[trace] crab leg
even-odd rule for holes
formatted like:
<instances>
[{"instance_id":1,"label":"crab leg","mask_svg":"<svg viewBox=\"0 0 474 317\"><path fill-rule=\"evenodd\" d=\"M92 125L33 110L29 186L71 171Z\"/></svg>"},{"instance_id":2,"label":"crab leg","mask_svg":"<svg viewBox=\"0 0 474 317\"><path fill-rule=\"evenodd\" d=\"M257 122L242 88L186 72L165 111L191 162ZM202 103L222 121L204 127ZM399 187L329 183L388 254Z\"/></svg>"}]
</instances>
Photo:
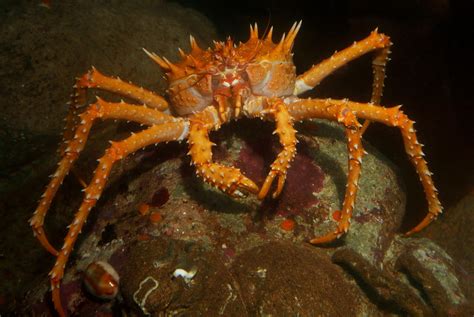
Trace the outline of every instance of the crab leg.
<instances>
[{"instance_id":1,"label":"crab leg","mask_svg":"<svg viewBox=\"0 0 474 317\"><path fill-rule=\"evenodd\" d=\"M86 102L86 91L90 88L94 88L110 92L116 93L122 96L135 100L152 108L162 111L166 110L169 107L167 101L162 97L152 92L145 89L123 81L119 78L108 77L99 72L94 66L92 69L80 77L77 78L73 93L71 96L71 102L69 102L69 111L66 120L66 125L63 137L63 141L69 141L74 135L77 118L80 109ZM64 154L65 147L61 145L60 154Z\"/></svg>"},{"instance_id":2,"label":"crab leg","mask_svg":"<svg viewBox=\"0 0 474 317\"><path fill-rule=\"evenodd\" d=\"M312 89L320 83L325 78L335 71L349 62L371 51L382 49L387 49L384 54L382 52L379 56L388 55L388 49L391 43L389 37L383 34L378 33L376 29L366 38L341 51L334 54L329 58L314 66L304 73L297 77L295 86L294 95L299 95L306 91ZM374 87L378 86L381 90L382 86L378 82L384 77L377 79L378 77L376 74L374 81ZM386 63L380 63L380 58L376 58L377 64L381 64L382 67ZM381 94L381 91L376 90L375 94ZM378 72L376 66L374 63L374 71Z\"/></svg>"},{"instance_id":3,"label":"crab leg","mask_svg":"<svg viewBox=\"0 0 474 317\"><path fill-rule=\"evenodd\" d=\"M90 71L86 73L78 79L76 85L78 89L85 88L95 88L115 93L130 98L157 110L163 111L168 108L168 102L162 97L152 92L145 89L123 81L119 78L108 77L99 72L94 66Z\"/></svg>"},{"instance_id":4,"label":"crab leg","mask_svg":"<svg viewBox=\"0 0 474 317\"><path fill-rule=\"evenodd\" d=\"M66 143L64 147L64 153L56 171L52 176L35 212L30 220L30 224L32 227L35 235L45 249L54 255L57 255L57 251L49 242L46 236L43 228L44 218L57 191L63 180L68 173L84 147L90 130L95 119L99 118L104 119L121 119L134 121L149 125L158 124L175 121L176 119L157 110L141 106L132 105L124 103L111 103L98 99L97 102L89 106L83 113L78 116L80 122L75 129L75 133L71 136L71 140Z\"/></svg>"},{"instance_id":5,"label":"crab leg","mask_svg":"<svg viewBox=\"0 0 474 317\"><path fill-rule=\"evenodd\" d=\"M372 62L373 74L373 83L372 88L371 103L380 104L383 91L385 75L385 68L386 64L389 59L390 47L392 44L388 36L378 33L377 28L366 38L358 42L354 42L352 46L334 54L329 58L318 64L313 66L310 70L297 77L294 94L298 95L317 86L321 81L335 71L349 62L365 54L375 50L376 54ZM366 120L363 125L361 132L363 134L370 124L370 120Z\"/></svg>"},{"instance_id":6,"label":"crab leg","mask_svg":"<svg viewBox=\"0 0 474 317\"><path fill-rule=\"evenodd\" d=\"M132 135L126 139L118 142L112 142L110 147L105 151L105 155L98 160L99 163L95 171L92 179L89 185L84 189L85 197L71 225L62 248L58 255L54 266L50 273L51 285L54 305L56 309L61 316L65 315L61 304L60 293L60 282L64 274L64 268L78 235L82 228L92 207L95 205L103 190L107 179L114 163L141 148L149 145L167 141L182 140L188 135L189 129L189 122L182 119L178 119L174 122L170 122L154 125L147 129L138 133Z\"/></svg>"},{"instance_id":7,"label":"crab leg","mask_svg":"<svg viewBox=\"0 0 474 317\"><path fill-rule=\"evenodd\" d=\"M279 99L270 103L270 107L262 111L262 114L270 114L276 122L276 129L273 134L277 133L283 149L272 164L271 169L262 186L258 195L258 199L264 199L268 193L275 177L278 176L277 188L271 197L275 198L278 197L282 190L286 179L287 171L296 154L296 146L297 140L295 135L296 131L293 127L293 119L289 114L284 103Z\"/></svg>"},{"instance_id":8,"label":"crab leg","mask_svg":"<svg viewBox=\"0 0 474 317\"><path fill-rule=\"evenodd\" d=\"M386 48L380 49L376 51L376 55L372 62L373 74L373 80L372 93L370 103L380 105L383 92L385 76L385 70L386 64L389 60L388 56L390 53L390 43ZM364 134L370 123L370 120L365 120L361 130L361 134Z\"/></svg>"},{"instance_id":9,"label":"crab leg","mask_svg":"<svg viewBox=\"0 0 474 317\"><path fill-rule=\"evenodd\" d=\"M294 116L300 118L313 117L314 108L324 110L330 105L343 105L352 111L359 118L383 123L390 126L399 128L403 139L406 152L411 162L414 166L422 184L428 204L428 213L420 223L407 233L407 235L420 231L436 218L442 211L442 207L439 201L437 191L435 187L431 176L432 174L427 167L427 163L423 157L422 145L417 140L416 132L414 128L414 121L410 120L400 109L400 106L390 108L386 108L370 104L360 103L343 100L329 100L314 99L312 100L302 100L288 105L289 112Z\"/></svg>"},{"instance_id":10,"label":"crab leg","mask_svg":"<svg viewBox=\"0 0 474 317\"><path fill-rule=\"evenodd\" d=\"M188 140L189 146L189 154L196 169L196 174L203 178L209 184L232 196L243 196L242 190L254 193L258 193L258 188L253 181L244 176L239 169L225 166L212 162L212 143L209 138L209 131L215 129L219 129L221 123L218 111L213 107L208 107L201 112L190 118L190 128Z\"/></svg>"},{"instance_id":11,"label":"crab leg","mask_svg":"<svg viewBox=\"0 0 474 317\"><path fill-rule=\"evenodd\" d=\"M348 178L346 191L339 221L336 230L324 236L310 240L310 243L317 244L331 242L348 231L356 198L363 154L365 153L362 147L360 129L361 126L352 110L347 106L347 102L334 103L330 100L325 100L320 103L316 103L310 99L301 99L299 102L292 103L287 106L289 112L295 120L300 120L310 118L320 118L338 121L345 126L345 131L348 142L347 146L349 155L348 166Z\"/></svg>"}]
</instances>

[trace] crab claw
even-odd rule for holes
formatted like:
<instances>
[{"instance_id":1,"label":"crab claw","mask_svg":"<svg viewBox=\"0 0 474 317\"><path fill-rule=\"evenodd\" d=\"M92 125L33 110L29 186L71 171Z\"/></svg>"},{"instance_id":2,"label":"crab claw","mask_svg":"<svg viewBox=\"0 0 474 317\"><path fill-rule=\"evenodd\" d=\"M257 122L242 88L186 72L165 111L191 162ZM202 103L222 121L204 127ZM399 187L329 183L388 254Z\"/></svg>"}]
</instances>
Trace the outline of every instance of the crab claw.
<instances>
[{"instance_id":1,"label":"crab claw","mask_svg":"<svg viewBox=\"0 0 474 317\"><path fill-rule=\"evenodd\" d=\"M277 171L272 170L267 177L259 192L258 197L261 200L265 198L269 191L275 177L278 176L278 181L276 190L273 192L272 196L274 199L278 197L281 193L283 189L285 182L286 178L286 174L284 173L280 173Z\"/></svg>"},{"instance_id":2,"label":"crab claw","mask_svg":"<svg viewBox=\"0 0 474 317\"><path fill-rule=\"evenodd\" d=\"M258 186L251 180L242 174L238 168L225 166L215 163L204 163L196 166L196 173L204 179L204 181L217 188L229 195L235 197L245 197L247 192L256 194L258 191Z\"/></svg>"},{"instance_id":3,"label":"crab claw","mask_svg":"<svg viewBox=\"0 0 474 317\"><path fill-rule=\"evenodd\" d=\"M257 185L251 180L243 175L241 175L240 179L235 183L230 186L230 190L227 191L231 196L236 197L242 198L247 196L247 193L252 193L256 194L259 190Z\"/></svg>"},{"instance_id":4,"label":"crab claw","mask_svg":"<svg viewBox=\"0 0 474 317\"><path fill-rule=\"evenodd\" d=\"M233 177L229 178L226 185L225 183L217 185L219 189L233 197L240 198L247 197L248 193L252 193L256 194L260 188L256 185L253 181L242 174L239 169L227 167L222 167L226 170L226 174L232 173Z\"/></svg>"}]
</instances>

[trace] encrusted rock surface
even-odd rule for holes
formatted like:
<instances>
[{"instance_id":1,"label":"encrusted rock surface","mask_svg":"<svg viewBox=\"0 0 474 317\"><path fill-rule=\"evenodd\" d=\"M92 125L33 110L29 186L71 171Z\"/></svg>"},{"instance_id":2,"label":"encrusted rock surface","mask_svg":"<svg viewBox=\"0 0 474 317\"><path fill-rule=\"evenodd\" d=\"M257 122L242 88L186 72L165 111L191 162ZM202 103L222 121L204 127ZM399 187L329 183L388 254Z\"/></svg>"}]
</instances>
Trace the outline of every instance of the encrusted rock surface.
<instances>
[{"instance_id":1,"label":"encrusted rock surface","mask_svg":"<svg viewBox=\"0 0 474 317\"><path fill-rule=\"evenodd\" d=\"M379 308L342 268L331 262L330 255L342 246L348 247L364 257L370 263L381 263L395 236L404 212L404 194L399 188L396 175L383 158L367 145L370 154L364 157L364 170L351 229L346 237L324 248L308 245L308 239L334 229L333 211L339 209L344 192L347 166L346 148L343 131L335 124L319 121L298 125L300 143L295 163L289 172L286 186L280 198L260 202L253 195L237 201L209 187L196 177L186 153L186 144L169 144L143 150L118 164L109 185L93 214L69 265L63 283L64 302L71 311L79 314L85 309L91 309L90 300L80 291L81 272L91 261L108 260L121 275L123 300L103 305L138 312L205 312L227 315L250 315L283 312L310 316L312 312L345 315L380 315ZM214 152L216 160L226 164L239 166L246 175L260 184L278 149L278 142L272 134L273 124L254 120L242 120L228 125L211 136L216 145ZM197 273L189 281L172 275L176 269ZM29 295L31 303L48 296L43 290ZM137 211L144 202L149 206L148 214L142 215ZM349 299L340 294L351 289ZM283 225L288 219L294 223L293 227Z\"/></svg>"}]
</instances>

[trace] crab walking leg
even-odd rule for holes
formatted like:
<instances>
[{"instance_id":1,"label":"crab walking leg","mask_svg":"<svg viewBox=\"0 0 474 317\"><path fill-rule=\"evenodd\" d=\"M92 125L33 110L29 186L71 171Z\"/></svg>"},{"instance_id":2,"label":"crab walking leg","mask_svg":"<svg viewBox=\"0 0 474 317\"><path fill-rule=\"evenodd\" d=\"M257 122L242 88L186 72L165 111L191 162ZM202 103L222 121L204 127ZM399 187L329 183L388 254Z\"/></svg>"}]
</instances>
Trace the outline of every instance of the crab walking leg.
<instances>
[{"instance_id":1,"label":"crab walking leg","mask_svg":"<svg viewBox=\"0 0 474 317\"><path fill-rule=\"evenodd\" d=\"M152 144L169 141L180 141L187 137L189 130L189 122L179 119L174 122L171 122L154 125L147 129L132 135L126 139L118 142L111 142L112 145L107 149L104 155L97 161L99 162L89 186L84 189L85 197L71 225L63 246L58 255L54 266L50 273L51 284L53 295L54 306L61 316L65 316L61 305L59 285L64 273L64 268L78 235L82 228L92 207L95 205L103 190L107 179L114 163L139 149Z\"/></svg>"},{"instance_id":2,"label":"crab walking leg","mask_svg":"<svg viewBox=\"0 0 474 317\"><path fill-rule=\"evenodd\" d=\"M372 62L373 74L373 82L371 99L370 103L380 105L383 94L384 83L386 75L385 74L386 69L386 65L389 60L390 49L391 43L386 47L377 51L375 57Z\"/></svg>"},{"instance_id":3,"label":"crab walking leg","mask_svg":"<svg viewBox=\"0 0 474 317\"><path fill-rule=\"evenodd\" d=\"M295 86L294 95L299 95L306 91L312 89L320 83L324 78L328 76L336 70L351 61L363 55L372 51L389 47L391 44L389 37L383 34L378 33L376 29L366 38L341 51L334 54L329 58L314 66L304 73L297 77ZM378 82L374 81L374 85Z\"/></svg>"},{"instance_id":4,"label":"crab walking leg","mask_svg":"<svg viewBox=\"0 0 474 317\"><path fill-rule=\"evenodd\" d=\"M190 128L188 140L189 146L189 154L196 169L196 174L204 179L204 181L226 193L232 196L241 196L245 195L240 190L248 191L254 193L258 193L258 188L255 183L243 175L239 169L225 166L212 162L212 151L211 149L214 144L209 140L209 131L215 129L219 129L221 124L217 110L213 107L208 107L201 112L190 118Z\"/></svg>"},{"instance_id":5,"label":"crab walking leg","mask_svg":"<svg viewBox=\"0 0 474 317\"><path fill-rule=\"evenodd\" d=\"M295 135L296 131L293 127L293 119L289 114L284 103L280 100L279 100L271 104L270 108L264 110L264 113L271 114L276 122L276 129L273 134L277 133L283 149L278 155L274 162L271 165L271 169L262 186L258 195L258 199L264 199L268 193L275 177L278 176L277 188L271 197L275 198L279 196L283 188L286 179L287 171L296 154L296 146L297 140Z\"/></svg>"},{"instance_id":6,"label":"crab walking leg","mask_svg":"<svg viewBox=\"0 0 474 317\"><path fill-rule=\"evenodd\" d=\"M154 93L143 88L124 81L119 78L108 77L99 72L94 66L92 69L78 79L76 84L77 88L95 88L115 93L130 98L157 110L163 111L168 108L168 102L162 97Z\"/></svg>"},{"instance_id":7,"label":"crab walking leg","mask_svg":"<svg viewBox=\"0 0 474 317\"><path fill-rule=\"evenodd\" d=\"M301 99L300 101L287 105L289 112L295 120L300 120L310 118L320 118L338 121L345 126L345 131L348 142L347 144L349 156L348 165L348 177L346 191L343 204L342 203L341 217L338 222L338 225L336 230L324 236L310 240L311 244L318 244L330 242L347 232L350 225L350 221L354 207L357 192L362 160L364 153L361 141L360 125L354 113L347 106L346 102L334 103L330 100L326 100L321 103L314 103L314 100L308 99Z\"/></svg>"},{"instance_id":8,"label":"crab walking leg","mask_svg":"<svg viewBox=\"0 0 474 317\"><path fill-rule=\"evenodd\" d=\"M57 191L63 180L68 173L84 147L89 133L95 119L121 119L134 121L149 125L161 124L178 120L157 110L141 106L132 105L124 103L111 103L98 99L97 102L89 106L88 109L78 116L80 120L70 141L67 142L64 147L64 153L56 171L51 177L51 179L43 195L35 212L30 220L30 224L32 227L35 235L45 249L54 255L57 255L57 251L49 242L46 236L43 228L44 218Z\"/></svg>"},{"instance_id":9,"label":"crab walking leg","mask_svg":"<svg viewBox=\"0 0 474 317\"><path fill-rule=\"evenodd\" d=\"M141 104L145 104L150 107L162 111L166 110L169 107L167 101L162 97L152 92L145 89L123 81L119 78L115 78L103 75L94 66L92 69L80 77L77 78L73 90L69 104L69 111L66 120L66 125L63 137L63 141L67 141L70 140L74 133L78 114L80 109L86 104L86 95L87 89L94 88L110 92L116 93L120 95L137 101ZM60 149L61 156L64 152L64 145Z\"/></svg>"},{"instance_id":10,"label":"crab walking leg","mask_svg":"<svg viewBox=\"0 0 474 317\"><path fill-rule=\"evenodd\" d=\"M377 51L375 57L372 62L373 74L373 80L372 93L370 103L380 105L381 103L381 98L383 94L384 83L385 77L385 73L386 65L389 59L388 57L390 53L390 45L386 47ZM364 134L370 123L370 120L365 120L361 130L361 134Z\"/></svg>"},{"instance_id":11,"label":"crab walking leg","mask_svg":"<svg viewBox=\"0 0 474 317\"><path fill-rule=\"evenodd\" d=\"M433 182L427 163L423 157L422 145L418 142L414 125L415 122L411 120L400 110L400 106L390 108L386 108L374 105L343 100L330 100L329 103L335 105L344 105L356 114L357 117L383 123L389 126L396 127L400 129L406 152L411 162L414 166L422 184L428 204L428 213L420 223L407 233L407 235L420 231L435 219L442 211L442 206L438 198L438 194ZM300 101L288 106L289 111L293 116L297 115L302 119L306 116L311 116L311 109L316 108L326 108L329 100L323 100L315 99L310 101Z\"/></svg>"}]
</instances>

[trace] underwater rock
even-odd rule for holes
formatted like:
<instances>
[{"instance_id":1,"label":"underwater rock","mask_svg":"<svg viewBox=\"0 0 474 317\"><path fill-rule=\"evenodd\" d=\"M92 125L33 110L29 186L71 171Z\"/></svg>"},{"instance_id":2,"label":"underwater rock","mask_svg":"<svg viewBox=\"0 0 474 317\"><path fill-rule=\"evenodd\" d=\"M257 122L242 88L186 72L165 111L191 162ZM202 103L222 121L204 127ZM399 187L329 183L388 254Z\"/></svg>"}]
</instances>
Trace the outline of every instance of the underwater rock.
<instances>
[{"instance_id":1,"label":"underwater rock","mask_svg":"<svg viewBox=\"0 0 474 317\"><path fill-rule=\"evenodd\" d=\"M347 247L340 248L332 256L333 262L339 265L349 273L372 301L380 306L399 314L413 316L467 316L472 309L472 305L466 296L460 280L455 261L440 247L430 240L423 238L419 239L400 237L396 237L392 242L383 259L375 263L371 263L361 254Z\"/></svg>"},{"instance_id":2,"label":"underwater rock","mask_svg":"<svg viewBox=\"0 0 474 317\"><path fill-rule=\"evenodd\" d=\"M445 212L441 220L434 223L421 233L423 236L433 241L443 248L453 258L456 269L460 277L460 281L466 292L468 299L472 304L472 310L474 313L474 254L473 250L474 240L474 191L467 194L454 206Z\"/></svg>"},{"instance_id":3,"label":"underwater rock","mask_svg":"<svg viewBox=\"0 0 474 317\"><path fill-rule=\"evenodd\" d=\"M179 313L214 316L220 315L229 316L245 316L245 304L243 303L234 279L222 260L219 250L212 250L199 243L165 238L153 238L148 241L140 241L131 245L126 253L128 258L132 259L125 264L122 269L123 283L122 293L127 306L142 314L156 316L160 314L175 315Z\"/></svg>"},{"instance_id":4,"label":"underwater rock","mask_svg":"<svg viewBox=\"0 0 474 317\"><path fill-rule=\"evenodd\" d=\"M367 303L355 285L345 279L343 271L333 264L325 252L309 245L295 245L287 241L275 241L246 251L236 258L232 266L232 271L239 285L240 295L244 302L247 309L247 316L355 316L365 311Z\"/></svg>"},{"instance_id":5,"label":"underwater rock","mask_svg":"<svg viewBox=\"0 0 474 317\"><path fill-rule=\"evenodd\" d=\"M341 247L349 247L372 265L380 265L390 249L403 216L405 197L399 186L396 174L383 157L366 144L368 154L363 159L363 173L351 228L346 236L332 244L322 247L310 246L307 241L317 235L321 235L335 228L334 211L339 209L344 195L347 166L346 147L343 130L334 123L316 121L297 126L300 141L295 164L289 171L286 185L279 199L268 199L262 202L252 195L242 199L233 199L204 184L195 174L186 153L186 145L174 143L142 150L118 164L109 185L82 234L82 240L74 251L75 261L68 264L63 284L63 303L82 303L66 305L72 313L91 308L91 299L66 291L90 262L100 259L109 262L121 276L121 300L108 303L109 307L142 314L146 312L207 312L211 314L244 315L260 310L273 311L267 294L272 287L280 308L291 313L296 295L303 315L311 310L330 313L378 315L380 309L363 290L353 286L353 277L329 261L330 255ZM260 184L278 149L278 141L272 136L273 124L254 120L241 120L225 126L210 137L216 143L215 158L221 163L240 167L245 174ZM340 305L336 292L340 287L351 290L350 305ZM321 277L319 283L302 280L302 276L319 276L318 269L330 276L334 284ZM36 295L30 294L28 302L33 303L45 297L45 289L38 288ZM296 288L286 286L302 284L311 294L304 295ZM158 192L167 193L166 198L154 205ZM242 286L252 291L253 296L241 295ZM151 221L150 214L160 214L160 221ZM263 283L257 283L262 277L276 277ZM326 292L314 289L316 285L330 289ZM319 298L314 303L308 299L312 296ZM147 212L143 214L143 204L147 204ZM393 312L390 307L383 311ZM45 279L42 285L49 285Z\"/></svg>"}]
</instances>

